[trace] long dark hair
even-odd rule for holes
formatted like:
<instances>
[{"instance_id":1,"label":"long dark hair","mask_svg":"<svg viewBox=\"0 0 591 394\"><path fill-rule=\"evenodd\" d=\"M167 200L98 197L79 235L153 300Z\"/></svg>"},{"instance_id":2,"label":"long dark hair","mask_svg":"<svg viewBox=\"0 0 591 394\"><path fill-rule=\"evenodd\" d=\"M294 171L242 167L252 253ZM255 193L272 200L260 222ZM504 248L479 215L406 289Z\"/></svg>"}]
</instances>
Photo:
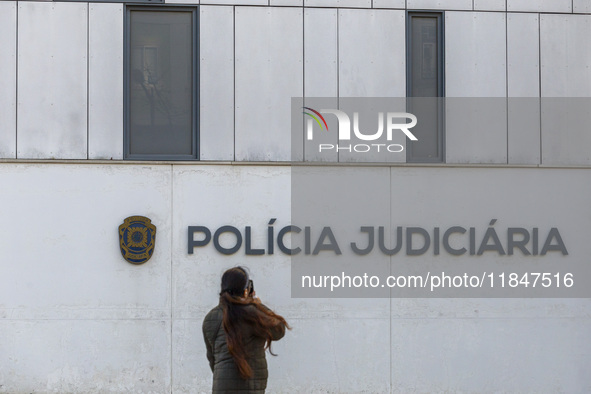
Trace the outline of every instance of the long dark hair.
<instances>
[{"instance_id":1,"label":"long dark hair","mask_svg":"<svg viewBox=\"0 0 591 394\"><path fill-rule=\"evenodd\" d=\"M281 324L290 329L284 318L254 301L251 297L243 298L248 283L249 277L247 270L241 266L228 269L222 276L221 283L220 301L223 311L223 328L225 332L228 349L234 360L243 379L248 379L254 374L247 360L244 345L244 339L241 334L240 325L249 324L254 330L255 335L265 339L265 350L269 349L270 354L275 355L271 350L272 333L271 329ZM251 308L246 308L250 304L263 313L257 313Z\"/></svg>"}]
</instances>

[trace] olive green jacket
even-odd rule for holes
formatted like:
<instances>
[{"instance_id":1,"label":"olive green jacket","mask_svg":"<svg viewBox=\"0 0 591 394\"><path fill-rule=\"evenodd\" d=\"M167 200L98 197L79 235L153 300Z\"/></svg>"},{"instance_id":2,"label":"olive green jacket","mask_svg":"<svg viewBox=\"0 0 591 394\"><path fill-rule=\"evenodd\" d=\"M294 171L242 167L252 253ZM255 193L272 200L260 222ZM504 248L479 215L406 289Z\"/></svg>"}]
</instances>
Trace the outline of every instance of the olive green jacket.
<instances>
[{"instance_id":1,"label":"olive green jacket","mask_svg":"<svg viewBox=\"0 0 591 394\"><path fill-rule=\"evenodd\" d=\"M263 394L266 388L268 375L267 364L265 356L265 339L254 335L252 326L245 324L241 332L248 361L253 371L253 376L246 380L241 378L237 367L227 347L225 332L222 325L223 310L220 304L209 312L204 319L202 329L210 367L213 373L213 381L212 394L228 394L232 393L249 394ZM277 326L272 330L272 340L280 340L285 334L285 326L277 320ZM262 313L252 305L248 305L244 308L252 308L254 313Z\"/></svg>"}]
</instances>

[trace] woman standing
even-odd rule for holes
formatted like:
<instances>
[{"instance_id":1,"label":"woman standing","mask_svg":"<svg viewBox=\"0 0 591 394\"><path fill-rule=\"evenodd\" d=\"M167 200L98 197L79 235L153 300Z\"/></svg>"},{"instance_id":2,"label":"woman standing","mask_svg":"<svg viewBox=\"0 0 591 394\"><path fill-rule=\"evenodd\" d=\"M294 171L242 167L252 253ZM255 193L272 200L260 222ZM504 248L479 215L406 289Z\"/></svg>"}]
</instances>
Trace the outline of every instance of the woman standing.
<instances>
[{"instance_id":1,"label":"woman standing","mask_svg":"<svg viewBox=\"0 0 591 394\"><path fill-rule=\"evenodd\" d=\"M263 394L266 388L268 374L265 350L268 349L271 354L271 342L281 339L284 335L286 328L290 328L283 317L279 316L262 304L256 295L247 271L241 267L233 267L224 273L221 280L220 304L211 310L206 316L203 323L203 333L207 351L207 357L213 373L213 394L232 393L242 393Z\"/></svg>"}]
</instances>

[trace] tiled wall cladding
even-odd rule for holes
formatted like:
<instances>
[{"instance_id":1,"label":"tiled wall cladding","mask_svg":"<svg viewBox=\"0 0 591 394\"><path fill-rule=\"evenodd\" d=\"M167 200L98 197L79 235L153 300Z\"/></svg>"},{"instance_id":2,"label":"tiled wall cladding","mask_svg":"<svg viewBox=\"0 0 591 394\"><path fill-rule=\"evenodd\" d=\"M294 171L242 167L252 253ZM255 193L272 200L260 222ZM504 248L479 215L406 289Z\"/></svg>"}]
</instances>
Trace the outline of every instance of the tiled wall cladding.
<instances>
[{"instance_id":1,"label":"tiled wall cladding","mask_svg":"<svg viewBox=\"0 0 591 394\"><path fill-rule=\"evenodd\" d=\"M200 76L200 161L290 161L290 97L368 97L375 96L404 97L406 91L405 8L445 10L445 85L446 97L591 97L590 45L591 19L589 2L581 0L526 1L510 0L252 0L244 1L206 0L179 3L200 4L199 72ZM0 1L0 43L4 51L0 61L0 159L123 159L123 19L124 7L121 3L48 2ZM542 106L533 101L519 113L512 111L511 101L501 108L493 125L477 123L478 131L465 133L454 127L454 115L446 117L446 163L590 165L591 158L586 152L591 144L590 134L564 129L555 133L556 121L539 114Z\"/></svg>"}]
</instances>

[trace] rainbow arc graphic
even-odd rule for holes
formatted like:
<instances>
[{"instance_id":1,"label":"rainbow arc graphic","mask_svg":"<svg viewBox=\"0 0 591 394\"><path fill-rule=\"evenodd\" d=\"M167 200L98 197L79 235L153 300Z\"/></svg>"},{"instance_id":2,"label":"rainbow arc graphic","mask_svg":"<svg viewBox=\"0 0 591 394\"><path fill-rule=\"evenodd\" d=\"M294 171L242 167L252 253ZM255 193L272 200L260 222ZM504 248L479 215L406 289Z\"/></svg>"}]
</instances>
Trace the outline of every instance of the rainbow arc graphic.
<instances>
[{"instance_id":1,"label":"rainbow arc graphic","mask_svg":"<svg viewBox=\"0 0 591 394\"><path fill-rule=\"evenodd\" d=\"M309 116L315 120L318 124L320 126L321 130L325 128L328 132L328 128L327 123L323 116L317 111L309 107L301 107L304 109L313 112L311 113L303 111L302 113ZM320 121L321 120L323 121L324 127Z\"/></svg>"}]
</instances>

